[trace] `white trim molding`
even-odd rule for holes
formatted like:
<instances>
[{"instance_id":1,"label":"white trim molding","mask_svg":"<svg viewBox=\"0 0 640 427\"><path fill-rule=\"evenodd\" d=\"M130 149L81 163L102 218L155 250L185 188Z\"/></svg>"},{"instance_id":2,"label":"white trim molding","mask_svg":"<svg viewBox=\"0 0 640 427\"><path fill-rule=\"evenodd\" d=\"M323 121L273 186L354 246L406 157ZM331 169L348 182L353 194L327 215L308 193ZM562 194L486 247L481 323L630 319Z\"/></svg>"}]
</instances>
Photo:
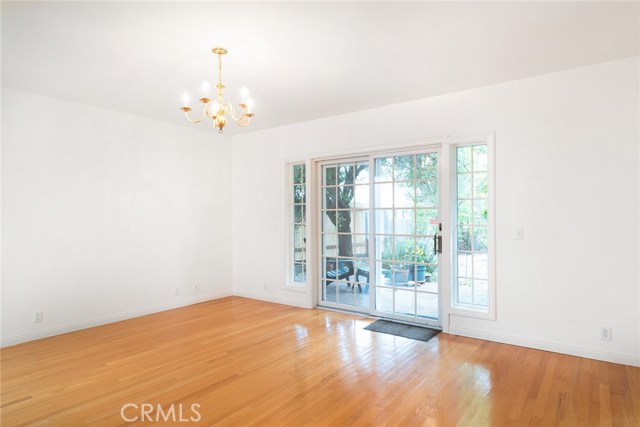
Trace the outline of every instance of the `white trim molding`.
<instances>
[{"instance_id":1,"label":"white trim molding","mask_svg":"<svg viewBox=\"0 0 640 427\"><path fill-rule=\"evenodd\" d=\"M588 348L569 345L557 342L535 339L509 334L490 332L475 329L455 327L449 326L449 334L513 345L529 348L575 356L579 357L632 366L640 367L640 355L623 354Z\"/></svg>"},{"instance_id":2,"label":"white trim molding","mask_svg":"<svg viewBox=\"0 0 640 427\"><path fill-rule=\"evenodd\" d=\"M69 324L40 330L23 334L6 337L2 337L0 341L0 347L5 347L39 339L45 338L95 327L143 316L156 313L184 307L213 300L233 296L232 289L227 289L201 296L184 299L178 301L130 311Z\"/></svg>"},{"instance_id":3,"label":"white trim molding","mask_svg":"<svg viewBox=\"0 0 640 427\"><path fill-rule=\"evenodd\" d=\"M449 230L450 258L449 298L448 313L454 315L479 318L490 320L496 320L496 273L497 269L496 256L497 252L496 245L496 199L495 132L484 134L479 134L472 136L453 138L448 138L449 149L448 178L449 192L449 220L451 225ZM488 252L488 304L486 308L479 306L461 304L457 300L457 206L458 201L457 194L457 163L454 151L459 147L470 146L475 145L486 145L488 150L488 163L487 167L488 185Z\"/></svg>"},{"instance_id":4,"label":"white trim molding","mask_svg":"<svg viewBox=\"0 0 640 427\"><path fill-rule=\"evenodd\" d=\"M294 299L283 298L275 296L269 292L256 292L243 290L239 291L237 290L232 294L235 296L278 304L301 308L308 309L313 309L313 307L310 307L305 304L301 304Z\"/></svg>"},{"instance_id":5,"label":"white trim molding","mask_svg":"<svg viewBox=\"0 0 640 427\"><path fill-rule=\"evenodd\" d=\"M308 162L304 160L295 160L285 162L285 183L283 199L285 204L283 217L284 221L284 239L285 257L284 274L285 280L282 286L283 290L306 293L309 292L309 243L309 230L310 226L309 221L309 181ZM304 263L306 271L305 282L296 282L294 278L295 260L294 233L293 229L295 220L294 217L294 199L292 189L296 185L294 182L294 167L301 165L305 167L305 180L303 184L305 188L305 200L302 204L305 208L306 213L304 222L306 233L305 252L306 254Z\"/></svg>"}]
</instances>

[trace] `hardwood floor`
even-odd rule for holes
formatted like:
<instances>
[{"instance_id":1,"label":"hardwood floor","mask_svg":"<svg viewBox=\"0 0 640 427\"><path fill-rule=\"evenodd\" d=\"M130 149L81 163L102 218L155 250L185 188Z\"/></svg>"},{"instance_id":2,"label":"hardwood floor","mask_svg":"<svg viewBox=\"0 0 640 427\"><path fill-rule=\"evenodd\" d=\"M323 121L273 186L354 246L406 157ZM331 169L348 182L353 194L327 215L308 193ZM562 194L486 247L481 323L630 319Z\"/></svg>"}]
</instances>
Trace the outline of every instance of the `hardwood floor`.
<instances>
[{"instance_id":1,"label":"hardwood floor","mask_svg":"<svg viewBox=\"0 0 640 427\"><path fill-rule=\"evenodd\" d=\"M640 426L640 369L570 356L442 334L426 343L363 330L371 319L319 310L307 310L236 297L232 297L1 349L2 400L2 426L204 426L217 425L304 426L390 425L461 426ZM123 414L128 418L140 417L141 404L154 405L149 419L129 423L121 417L121 407L129 403ZM162 422L162 416L173 403L177 421ZM180 422L177 414L181 403L184 418L202 416L197 422ZM194 413L190 405L199 404Z\"/></svg>"}]
</instances>

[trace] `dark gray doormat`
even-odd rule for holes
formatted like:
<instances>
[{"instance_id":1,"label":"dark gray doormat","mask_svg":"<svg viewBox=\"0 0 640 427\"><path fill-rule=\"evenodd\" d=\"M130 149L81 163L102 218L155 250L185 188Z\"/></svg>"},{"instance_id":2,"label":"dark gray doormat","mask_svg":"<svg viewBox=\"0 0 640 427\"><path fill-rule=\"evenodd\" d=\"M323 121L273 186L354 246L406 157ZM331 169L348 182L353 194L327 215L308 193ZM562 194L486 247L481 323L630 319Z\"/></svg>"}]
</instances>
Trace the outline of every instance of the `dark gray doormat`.
<instances>
[{"instance_id":1,"label":"dark gray doormat","mask_svg":"<svg viewBox=\"0 0 640 427\"><path fill-rule=\"evenodd\" d=\"M400 323L383 320L378 320L365 327L364 329L376 332L379 332L393 335L417 340L428 341L439 333L441 331L418 326L414 326Z\"/></svg>"}]
</instances>

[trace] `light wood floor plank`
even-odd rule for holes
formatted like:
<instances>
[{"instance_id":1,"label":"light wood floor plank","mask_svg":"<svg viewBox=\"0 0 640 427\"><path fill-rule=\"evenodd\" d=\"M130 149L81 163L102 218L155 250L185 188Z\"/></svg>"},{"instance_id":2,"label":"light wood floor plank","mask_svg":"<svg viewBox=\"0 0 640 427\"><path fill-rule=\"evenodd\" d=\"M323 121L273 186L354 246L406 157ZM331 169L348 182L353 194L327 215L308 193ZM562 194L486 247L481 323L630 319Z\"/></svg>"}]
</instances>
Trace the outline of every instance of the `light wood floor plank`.
<instances>
[{"instance_id":1,"label":"light wood floor plank","mask_svg":"<svg viewBox=\"0 0 640 427\"><path fill-rule=\"evenodd\" d=\"M1 349L1 406L2 426L248 426L558 426L640 426L640 369L636 368L461 337L441 334L427 343L363 330L371 319L320 310L307 310L236 297L231 297ZM127 403L161 405L164 409L181 404L187 411L191 404L199 404L202 419L197 423L144 421L129 423L120 416L120 408Z\"/></svg>"}]
</instances>

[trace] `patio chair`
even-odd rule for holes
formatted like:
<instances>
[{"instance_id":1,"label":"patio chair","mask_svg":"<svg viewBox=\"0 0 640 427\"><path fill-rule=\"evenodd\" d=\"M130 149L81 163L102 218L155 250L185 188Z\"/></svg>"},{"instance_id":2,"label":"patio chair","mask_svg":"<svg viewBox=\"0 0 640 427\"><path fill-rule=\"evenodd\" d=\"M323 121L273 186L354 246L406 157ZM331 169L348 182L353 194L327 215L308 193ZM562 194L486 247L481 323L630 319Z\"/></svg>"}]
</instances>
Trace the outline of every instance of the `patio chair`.
<instances>
[{"instance_id":1,"label":"patio chair","mask_svg":"<svg viewBox=\"0 0 640 427\"><path fill-rule=\"evenodd\" d=\"M356 270L355 277L355 281L358 282L358 288L361 293L362 289L360 283L361 282L360 278L361 276L365 278L366 279L365 284L364 293L367 293L369 289L369 282L370 272L368 264L367 266L359 266Z\"/></svg>"},{"instance_id":2,"label":"patio chair","mask_svg":"<svg viewBox=\"0 0 640 427\"><path fill-rule=\"evenodd\" d=\"M354 275L354 265L352 260L336 260L335 258L331 258L327 260L325 278L327 279L326 283L327 285L337 280L341 280L348 279L349 277Z\"/></svg>"}]
</instances>

